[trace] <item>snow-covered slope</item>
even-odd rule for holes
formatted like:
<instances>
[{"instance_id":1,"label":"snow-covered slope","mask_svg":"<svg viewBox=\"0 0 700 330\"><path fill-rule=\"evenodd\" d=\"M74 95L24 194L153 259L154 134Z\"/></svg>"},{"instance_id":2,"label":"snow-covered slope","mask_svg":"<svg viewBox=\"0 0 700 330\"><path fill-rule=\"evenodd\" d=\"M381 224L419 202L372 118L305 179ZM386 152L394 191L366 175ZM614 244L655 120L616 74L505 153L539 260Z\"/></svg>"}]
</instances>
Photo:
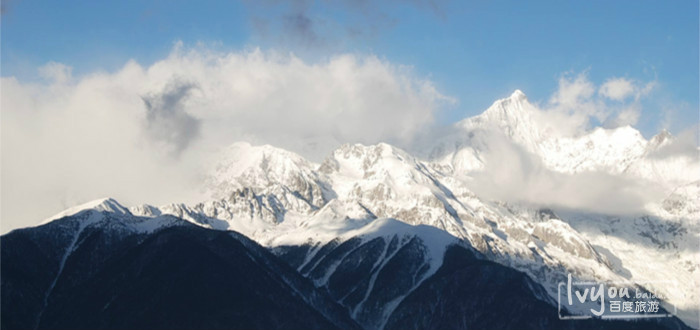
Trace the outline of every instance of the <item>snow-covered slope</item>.
<instances>
[{"instance_id":1,"label":"snow-covered slope","mask_svg":"<svg viewBox=\"0 0 700 330\"><path fill-rule=\"evenodd\" d=\"M365 226L345 233L326 243L314 243L303 245L278 245L273 251L294 266L303 275L313 280L317 286L326 288L337 301L348 309L355 320L367 329L382 329L396 307L425 280L429 278L441 267L444 254L448 246L459 243L455 237L434 227L424 225L413 226L394 219L378 219Z\"/></svg>"},{"instance_id":2,"label":"snow-covered slope","mask_svg":"<svg viewBox=\"0 0 700 330\"><path fill-rule=\"evenodd\" d=\"M557 286L571 272L576 279L642 282L675 279L675 285L651 284L655 290L670 297L668 303L677 306L681 317L691 326L698 327L698 301L700 297L700 204L698 197L700 182L700 163L696 157L681 154L660 158L657 151L674 140L666 131L648 141L635 128L623 127L612 129L598 128L573 136L561 136L542 124L542 112L530 103L522 92L516 91L511 97L498 101L481 115L458 122L450 133L435 143L427 158L421 159L388 144L340 146L320 164L314 164L291 152L271 147L238 143L225 150L207 182L213 199L194 205L173 204L157 207L146 205L125 209L108 200L85 206L158 219L166 215L174 215L203 227L237 231L272 249L287 246L322 246L380 232L386 243L392 236L419 237L425 232L403 235L408 227L392 224L393 219L415 226L426 226L442 230L496 262L524 271L556 298ZM575 210L491 200L478 195L471 189L470 174L489 166L486 154L499 146L493 140L503 138L538 160L550 171L566 174L597 172L630 180L646 180L665 189L665 197L648 204L645 212L623 216L600 214L580 209ZM432 272L449 239L433 235L432 243L423 245ZM393 305L385 305L389 309L365 314L365 324L381 327ZM318 285L326 285L331 273L326 272L316 279ZM362 307L350 304L358 317Z\"/></svg>"}]
</instances>

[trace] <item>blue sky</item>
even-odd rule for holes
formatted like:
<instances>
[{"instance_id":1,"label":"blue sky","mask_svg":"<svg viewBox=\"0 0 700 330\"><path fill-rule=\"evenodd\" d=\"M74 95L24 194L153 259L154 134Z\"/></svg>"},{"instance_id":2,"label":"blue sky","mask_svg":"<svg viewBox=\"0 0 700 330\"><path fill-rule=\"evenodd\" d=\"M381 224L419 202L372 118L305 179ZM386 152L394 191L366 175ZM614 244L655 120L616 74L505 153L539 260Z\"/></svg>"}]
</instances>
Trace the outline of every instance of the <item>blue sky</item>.
<instances>
[{"instance_id":1,"label":"blue sky","mask_svg":"<svg viewBox=\"0 0 700 330\"><path fill-rule=\"evenodd\" d=\"M15 76L23 82L38 79L37 68L51 60L72 66L74 77L97 71L115 71L131 58L146 66L168 55L177 40L191 46L199 42L225 50L238 50L253 47L293 52L303 59L313 62L340 53L373 54L388 61L413 67L417 74L429 78L442 93L459 100L440 114L440 121L449 122L480 112L497 99L517 88L526 92L532 101L546 101L557 88L557 80L566 72L587 72L591 81L599 85L612 76L641 81L656 81L657 87L643 102L642 115L637 126L648 136L659 130L663 109L674 109L674 122L670 127L674 132L698 122L698 1L425 1L391 1L379 3L364 1L266 1L260 2L174 1L46 1L3 0L2 33L2 77Z\"/></svg>"}]
</instances>

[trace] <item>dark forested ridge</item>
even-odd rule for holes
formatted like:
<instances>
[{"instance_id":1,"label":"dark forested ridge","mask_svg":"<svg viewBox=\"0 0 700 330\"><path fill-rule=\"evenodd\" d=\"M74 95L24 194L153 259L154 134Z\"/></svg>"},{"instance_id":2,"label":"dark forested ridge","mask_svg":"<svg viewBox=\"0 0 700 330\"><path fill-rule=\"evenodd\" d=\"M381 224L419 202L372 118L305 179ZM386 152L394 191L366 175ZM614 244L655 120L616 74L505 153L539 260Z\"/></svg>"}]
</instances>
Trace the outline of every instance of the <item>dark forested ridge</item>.
<instances>
[{"instance_id":1,"label":"dark forested ridge","mask_svg":"<svg viewBox=\"0 0 700 330\"><path fill-rule=\"evenodd\" d=\"M161 226L150 230L135 230L135 224L153 220L90 210L37 227L17 230L1 237L2 314L0 327L6 329L376 329L378 324L387 329L598 329L664 329L687 328L675 318L662 323L644 322L562 321L557 318L556 307L546 302L544 289L523 273L482 258L473 250L457 245L448 248L442 266L432 275L420 283L415 280L427 271L424 265L425 249L417 237L399 246L396 236L366 240L355 238L342 242L333 241L316 249L306 246L292 246L275 249L275 254L238 233L205 229L171 216L160 219ZM387 318L381 313L386 305L400 300Z\"/></svg>"}]
</instances>

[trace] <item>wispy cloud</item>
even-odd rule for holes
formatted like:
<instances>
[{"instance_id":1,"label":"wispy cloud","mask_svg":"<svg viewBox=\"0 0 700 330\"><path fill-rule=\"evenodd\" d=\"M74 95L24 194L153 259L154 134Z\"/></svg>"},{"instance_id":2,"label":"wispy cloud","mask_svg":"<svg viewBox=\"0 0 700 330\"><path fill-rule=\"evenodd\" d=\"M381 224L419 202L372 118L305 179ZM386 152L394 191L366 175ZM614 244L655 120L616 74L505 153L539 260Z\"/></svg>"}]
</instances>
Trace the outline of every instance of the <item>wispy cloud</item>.
<instances>
[{"instance_id":1,"label":"wispy cloud","mask_svg":"<svg viewBox=\"0 0 700 330\"><path fill-rule=\"evenodd\" d=\"M440 19L445 19L447 12L446 7L449 1L437 0L407 0L385 1L347 0L315 1L309 0L280 1L275 0L245 2L251 14L251 25L257 37L264 39L270 39L279 45L285 45L290 48L298 50L309 48L317 50L323 48L332 48L347 40L371 38L381 32L392 28L402 18L394 12L403 7L409 7L426 12Z\"/></svg>"},{"instance_id":2,"label":"wispy cloud","mask_svg":"<svg viewBox=\"0 0 700 330\"><path fill-rule=\"evenodd\" d=\"M609 99L618 101L622 101L635 93L635 87L631 81L627 79L623 78L614 78L606 81L599 89L599 94Z\"/></svg>"},{"instance_id":3,"label":"wispy cloud","mask_svg":"<svg viewBox=\"0 0 700 330\"><path fill-rule=\"evenodd\" d=\"M601 85L598 91L600 95L611 100L620 101L624 101L632 96L636 102L637 101L644 96L646 96L656 87L657 83L655 80L644 83L625 78L615 77L616 78L611 78Z\"/></svg>"}]
</instances>

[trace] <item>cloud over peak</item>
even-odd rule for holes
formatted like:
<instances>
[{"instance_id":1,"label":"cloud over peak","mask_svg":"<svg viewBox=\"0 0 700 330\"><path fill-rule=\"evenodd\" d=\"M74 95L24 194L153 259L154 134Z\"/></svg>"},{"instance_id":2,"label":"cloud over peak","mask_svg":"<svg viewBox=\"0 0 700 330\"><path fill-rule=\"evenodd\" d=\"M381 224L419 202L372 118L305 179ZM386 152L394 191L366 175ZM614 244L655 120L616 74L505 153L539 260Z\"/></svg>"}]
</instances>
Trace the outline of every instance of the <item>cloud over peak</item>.
<instances>
[{"instance_id":1,"label":"cloud over peak","mask_svg":"<svg viewBox=\"0 0 700 330\"><path fill-rule=\"evenodd\" d=\"M342 143L374 144L384 142L410 150L433 142L445 129L434 122L438 112L458 101L437 90L432 81L416 75L411 67L394 63L373 55L339 54L317 62L308 62L292 54L257 49L223 52L200 46L188 48L178 42L167 57L146 67L132 60L115 72L96 72L75 78L67 65L50 63L40 69L46 81L28 84L11 77L2 77L2 165L3 225L11 227L25 226L75 204L104 196L112 196L127 203L195 202L203 198L196 189L214 153L236 141L247 141L256 144L269 144L299 153L313 161L319 161ZM638 100L654 84L634 82L597 86L584 74L565 74L559 81L559 87L547 103L534 109L538 122L550 133L569 137L586 130L592 118L611 126L631 124L637 121L641 108ZM539 167L524 161L523 184L532 184ZM632 95L626 88L632 85Z\"/></svg>"},{"instance_id":2,"label":"cloud over peak","mask_svg":"<svg viewBox=\"0 0 700 330\"><path fill-rule=\"evenodd\" d=\"M128 203L196 202L200 197L194 189L210 156L219 149L236 141L244 140L257 144L266 143L299 152L317 161L338 145L348 142L374 143L381 141L398 144L409 143L419 131L431 123L442 106L454 101L436 90L431 81L415 75L410 67L395 64L372 55L341 54L320 62L308 63L293 55L255 49L236 52L217 52L205 47L186 48L179 42L167 57L149 66L131 61L115 72L96 72L80 77L71 77L71 67L58 63L50 63L40 69L46 81L28 84L11 77L2 77L2 193L3 197L2 218L4 227L26 226L76 203L104 196L112 196Z\"/></svg>"},{"instance_id":3,"label":"cloud over peak","mask_svg":"<svg viewBox=\"0 0 700 330\"><path fill-rule=\"evenodd\" d=\"M552 118L551 126L557 131L563 131L571 135L581 134L592 126L602 125L608 128L612 128L629 125L635 125L641 116L642 110L640 100L652 92L656 85L656 81L640 82L622 78L610 78L598 87L588 78L588 70L577 74L570 72L563 74L558 81L558 88L550 98L548 103L541 108L547 112L547 116Z\"/></svg>"}]
</instances>

